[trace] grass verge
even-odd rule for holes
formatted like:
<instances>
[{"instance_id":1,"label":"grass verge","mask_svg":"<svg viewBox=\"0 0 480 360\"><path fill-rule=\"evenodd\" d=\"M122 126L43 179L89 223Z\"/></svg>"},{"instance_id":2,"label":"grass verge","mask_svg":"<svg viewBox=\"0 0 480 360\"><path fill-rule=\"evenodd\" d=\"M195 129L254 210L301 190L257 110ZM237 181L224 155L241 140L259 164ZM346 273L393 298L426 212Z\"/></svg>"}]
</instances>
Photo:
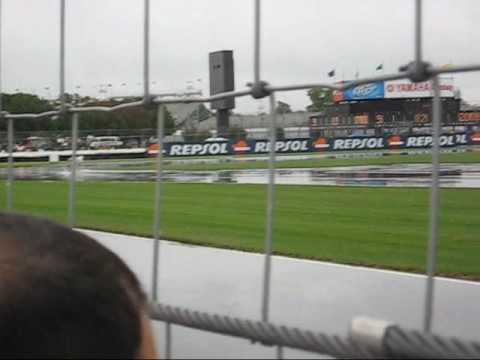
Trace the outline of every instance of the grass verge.
<instances>
[{"instance_id":1,"label":"grass verge","mask_svg":"<svg viewBox=\"0 0 480 360\"><path fill-rule=\"evenodd\" d=\"M317 154L303 154L310 157L310 159L296 160L283 160L281 154L276 158L281 160L276 163L277 168L317 168L347 166L378 165L415 164L431 163L431 154L412 154L404 155L386 152L382 155L372 153L354 154L332 154L328 157L321 157ZM253 155L239 155L241 156L224 157L220 156L215 157L194 158L198 160L206 160L206 162L188 163L172 158L164 158L164 169L174 171L204 171L227 170L258 169L268 169L268 160L259 160ZM116 166L122 162L122 168L132 170L154 170L156 165L155 158L142 158L127 160L112 159L106 160L89 160L82 163L87 166L94 166L100 168L104 166L108 168ZM480 163L480 151L471 151L467 152L441 153L440 158L441 163L459 163L463 164ZM68 166L68 162L51 163L43 162L15 162L14 167L61 167ZM7 163L0 163L0 168L6 167ZM355 156L350 158L341 158L348 155ZM192 160L192 158L186 158L182 160ZM214 163L210 160L219 160Z\"/></svg>"},{"instance_id":2,"label":"grass verge","mask_svg":"<svg viewBox=\"0 0 480 360\"><path fill-rule=\"evenodd\" d=\"M278 186L275 215L274 252L289 256L418 272L423 272L425 267L426 241L428 234L428 206L429 190L418 188L371 188ZM164 238L196 244L258 252L263 250L265 214L265 186L226 184L185 184L165 183L163 187L164 202L162 220ZM153 183L121 183L94 182L78 183L77 200L78 227L123 233L150 236L152 231L154 187ZM438 271L441 275L480 279L480 235L480 189L441 189L441 213L438 261ZM68 183L64 182L35 182L19 181L14 184L14 206L17 211L46 217L62 222L66 221ZM1 204L6 204L3 191L0 197Z\"/></svg>"},{"instance_id":3,"label":"grass verge","mask_svg":"<svg viewBox=\"0 0 480 360\"><path fill-rule=\"evenodd\" d=\"M303 160L287 160L277 161L276 168L317 168L346 166L379 165L414 164L431 163L431 154L415 154L409 155L391 154L393 155L359 158L315 158ZM163 166L167 170L204 171L213 170L268 169L268 162L265 160L260 160L252 161L249 159L245 161L235 161L215 163L177 163L173 160ZM439 160L443 163L480 163L480 152L467 152L463 153L442 153ZM155 165L152 161L152 164L142 164L137 167L133 166L128 168L149 169L154 169Z\"/></svg>"}]
</instances>

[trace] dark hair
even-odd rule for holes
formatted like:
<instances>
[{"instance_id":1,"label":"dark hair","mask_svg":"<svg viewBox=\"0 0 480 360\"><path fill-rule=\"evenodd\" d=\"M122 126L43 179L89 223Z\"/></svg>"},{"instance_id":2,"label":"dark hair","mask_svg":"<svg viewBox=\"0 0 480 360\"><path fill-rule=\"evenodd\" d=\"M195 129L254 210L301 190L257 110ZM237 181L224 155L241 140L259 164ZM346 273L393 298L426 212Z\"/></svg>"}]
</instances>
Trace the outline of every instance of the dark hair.
<instances>
[{"instance_id":1,"label":"dark hair","mask_svg":"<svg viewBox=\"0 0 480 360\"><path fill-rule=\"evenodd\" d=\"M86 235L49 221L25 216L0 213L0 358L135 358L141 343L141 312L145 305L145 296L136 277L118 256Z\"/></svg>"}]
</instances>

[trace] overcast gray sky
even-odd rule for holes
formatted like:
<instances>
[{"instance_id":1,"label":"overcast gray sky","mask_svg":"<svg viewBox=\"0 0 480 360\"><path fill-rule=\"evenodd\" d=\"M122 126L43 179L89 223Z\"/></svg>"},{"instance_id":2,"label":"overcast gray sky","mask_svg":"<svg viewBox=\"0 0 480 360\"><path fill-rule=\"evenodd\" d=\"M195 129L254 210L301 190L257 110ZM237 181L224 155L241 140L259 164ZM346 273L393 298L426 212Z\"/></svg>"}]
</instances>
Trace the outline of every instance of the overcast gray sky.
<instances>
[{"instance_id":1,"label":"overcast gray sky","mask_svg":"<svg viewBox=\"0 0 480 360\"><path fill-rule=\"evenodd\" d=\"M357 69L362 77L374 75L376 66L383 62L386 73L396 71L399 65L408 62L413 57L413 0L263 0L262 5L262 78L273 84L285 84L318 81L333 81L326 76L328 71L336 69L335 80L352 79ZM236 88L243 88L253 75L253 0L151 0L151 79L156 82L152 87L153 92L185 89L189 81L208 92L208 53L214 50L234 49ZM99 84L112 84L111 95L140 94L142 78L142 43L143 0L67 0L67 55L66 59L67 91L98 96ZM4 91L12 92L16 89L29 92L35 91L43 96L54 96L58 91L59 0L3 0L3 45L2 50ZM431 0L424 2L424 54L426 59L437 65L480 62L480 29L477 24L480 18L480 0ZM455 84L460 88L464 99L480 103L480 74L455 75ZM290 103L294 109L304 109L309 102L305 91L278 94L278 99ZM237 101L237 111L254 113L267 102L245 98Z\"/></svg>"}]
</instances>

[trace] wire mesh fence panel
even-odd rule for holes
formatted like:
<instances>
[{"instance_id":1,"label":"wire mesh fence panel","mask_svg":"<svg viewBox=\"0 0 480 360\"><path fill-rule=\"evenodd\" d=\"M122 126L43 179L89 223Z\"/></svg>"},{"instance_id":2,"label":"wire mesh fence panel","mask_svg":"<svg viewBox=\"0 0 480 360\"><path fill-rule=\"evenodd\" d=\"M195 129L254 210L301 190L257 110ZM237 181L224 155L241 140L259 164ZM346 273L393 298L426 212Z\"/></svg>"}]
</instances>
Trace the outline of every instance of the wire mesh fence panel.
<instances>
[{"instance_id":1,"label":"wire mesh fence panel","mask_svg":"<svg viewBox=\"0 0 480 360\"><path fill-rule=\"evenodd\" d=\"M480 64L445 67L436 67L423 60L422 26L423 22L422 0L415 0L413 49L415 58L396 73L357 79L348 82L336 83L313 82L298 84L275 84L274 79L263 79L261 66L262 0L254 0L253 25L253 64L252 81L246 88L207 96L163 96L152 94L150 87L150 0L143 0L143 46L141 50L143 61L143 99L109 106L81 106L66 103L65 88L65 29L67 20L65 12L68 1L60 0L59 55L59 106L54 110L39 113L11 114L3 111L0 95L0 117L7 122L6 136L8 157L8 174L6 184L6 210L14 210L14 141L15 123L24 119L34 120L58 115L65 121L71 121L70 175L68 193L68 224L73 227L77 224L76 208L77 149L79 142L79 127L83 114L94 112L110 113L138 107L157 108L157 124L156 135L158 142L154 204L151 295L153 318L165 322L165 357L172 357L173 324L250 339L268 345L277 345L277 357L282 358L282 346L286 346L343 357L414 356L441 356L478 357L480 353L480 344L436 337L429 334L434 320L436 256L438 229L440 126L441 110L439 75L449 73L480 71ZM423 333L411 332L387 325L367 321L355 328L352 336L345 338L295 329L271 324L270 312L273 245L275 241L275 172L277 124L275 93L320 88L335 90L346 90L362 84L399 79L408 79L414 82L431 81L434 95L432 99L433 121L432 173L428 249L427 254L423 325ZM268 177L265 222L264 264L263 271L257 275L262 278L261 313L258 321L236 319L216 314L212 315L164 305L158 303L162 296L158 289L159 278L160 240L162 236L163 210L162 170L165 106L171 104L209 103L214 101L249 96L255 99L270 98ZM0 42L2 37L1 29L5 15L1 11L2 0L0 0ZM0 94L2 69L0 60Z\"/></svg>"}]
</instances>

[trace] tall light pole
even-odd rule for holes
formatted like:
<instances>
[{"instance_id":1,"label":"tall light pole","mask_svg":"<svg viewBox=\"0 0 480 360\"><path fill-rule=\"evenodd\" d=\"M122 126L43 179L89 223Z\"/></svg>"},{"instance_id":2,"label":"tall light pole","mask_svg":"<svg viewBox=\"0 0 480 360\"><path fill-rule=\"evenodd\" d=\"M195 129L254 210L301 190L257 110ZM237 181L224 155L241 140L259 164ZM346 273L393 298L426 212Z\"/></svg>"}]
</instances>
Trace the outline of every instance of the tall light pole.
<instances>
[{"instance_id":1,"label":"tall light pole","mask_svg":"<svg viewBox=\"0 0 480 360\"><path fill-rule=\"evenodd\" d=\"M199 124L201 120L200 117L200 112L201 104L200 102L197 106L197 123ZM199 88L201 94L202 92L202 79L198 77L197 82L199 84Z\"/></svg>"}]
</instances>

